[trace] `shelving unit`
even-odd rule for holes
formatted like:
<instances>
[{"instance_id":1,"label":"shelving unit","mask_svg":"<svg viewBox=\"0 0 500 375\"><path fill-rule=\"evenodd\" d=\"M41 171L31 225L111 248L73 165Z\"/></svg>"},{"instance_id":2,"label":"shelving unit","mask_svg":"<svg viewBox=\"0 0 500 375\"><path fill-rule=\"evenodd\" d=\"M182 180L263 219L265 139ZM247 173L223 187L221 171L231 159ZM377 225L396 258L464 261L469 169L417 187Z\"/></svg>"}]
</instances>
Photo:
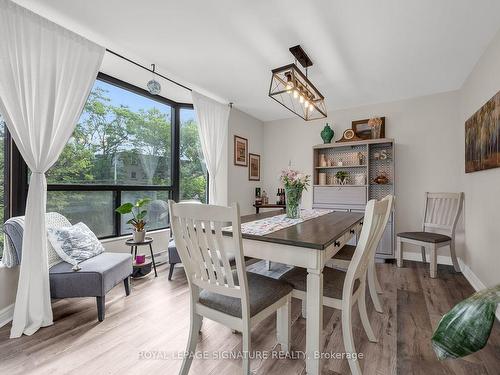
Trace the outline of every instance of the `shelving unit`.
<instances>
[{"instance_id":1,"label":"shelving unit","mask_svg":"<svg viewBox=\"0 0 500 375\"><path fill-rule=\"evenodd\" d=\"M395 166L394 140L387 138L361 141L313 145L313 175L312 180L313 188L313 208L327 208L339 211L350 212L363 212L369 199L381 199L387 195L395 192ZM394 258L395 253L394 218L394 212L390 218L381 241L377 250L377 258ZM345 171L348 175L348 181L346 185L333 184L334 176L337 171ZM388 179L388 184L378 184L373 181L383 173ZM327 184L319 184L319 173L327 173ZM333 165L330 166L319 166L320 156L324 155L325 159ZM365 184L355 184L355 175L364 175ZM359 164L359 153L363 154L363 163ZM381 154L385 154L384 159L379 158ZM336 165L342 160L342 166Z\"/></svg>"}]
</instances>

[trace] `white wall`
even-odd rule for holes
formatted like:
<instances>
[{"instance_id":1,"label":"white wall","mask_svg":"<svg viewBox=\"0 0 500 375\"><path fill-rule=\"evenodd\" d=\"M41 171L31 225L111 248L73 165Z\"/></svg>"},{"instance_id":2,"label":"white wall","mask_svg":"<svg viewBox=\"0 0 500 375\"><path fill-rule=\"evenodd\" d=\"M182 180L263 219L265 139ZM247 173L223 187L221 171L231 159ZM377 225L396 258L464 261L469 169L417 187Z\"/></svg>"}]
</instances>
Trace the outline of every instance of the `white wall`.
<instances>
[{"instance_id":1,"label":"white wall","mask_svg":"<svg viewBox=\"0 0 500 375\"><path fill-rule=\"evenodd\" d=\"M465 245L466 249L464 261L486 286L491 286L500 283L499 261L500 243L500 168L464 174L464 122L486 102L500 90L500 31L496 36L471 73L460 90L460 104L458 108L459 118L457 125L460 136L460 152L458 156L460 162L461 174L465 196Z\"/></svg>"},{"instance_id":2,"label":"white wall","mask_svg":"<svg viewBox=\"0 0 500 375\"><path fill-rule=\"evenodd\" d=\"M240 204L240 209L242 214L247 214L255 212L253 206L256 187L262 187L263 169L267 162L263 155L264 151L264 124L259 120L235 108L231 110L229 121L228 148L228 158L227 162L228 172L228 203L237 202ZM234 134L242 137L248 139L248 144L249 152L261 155L261 181L249 181L248 176L248 167L234 166Z\"/></svg>"},{"instance_id":3,"label":"white wall","mask_svg":"<svg viewBox=\"0 0 500 375\"><path fill-rule=\"evenodd\" d=\"M333 126L335 133L335 140L341 138L343 130L351 127L351 121L377 116L386 116L386 136L395 139L396 151L396 231L418 230L421 226L424 191L460 191L458 171L462 168L463 160L457 161L458 150L462 147L461 134L457 129L457 120L456 109L458 97L458 92L450 92L441 94L344 110L329 112L326 120L306 122L298 118L264 123L264 137L266 164L264 175L265 186L268 191L275 191L279 184L277 177L281 169L286 167L290 159L293 167L312 175L312 146L322 142L320 133L326 122ZM305 207L310 207L312 203L312 191L304 193L303 202Z\"/></svg>"}]
</instances>

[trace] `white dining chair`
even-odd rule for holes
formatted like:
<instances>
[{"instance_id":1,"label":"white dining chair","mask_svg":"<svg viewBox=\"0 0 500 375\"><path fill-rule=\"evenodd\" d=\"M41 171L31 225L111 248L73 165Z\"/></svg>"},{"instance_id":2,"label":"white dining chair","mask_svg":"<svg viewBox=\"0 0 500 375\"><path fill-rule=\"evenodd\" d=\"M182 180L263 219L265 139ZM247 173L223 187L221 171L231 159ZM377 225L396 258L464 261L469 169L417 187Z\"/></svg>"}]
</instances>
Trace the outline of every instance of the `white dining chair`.
<instances>
[{"instance_id":1,"label":"white dining chair","mask_svg":"<svg viewBox=\"0 0 500 375\"><path fill-rule=\"evenodd\" d=\"M273 313L277 312L277 337L283 351L290 351L291 297L292 287L285 282L254 273L246 272L244 259L240 225L240 212L237 204L227 207L211 205L197 205L186 203L176 203L170 200L169 205L171 224L178 251L185 269L190 288L190 330L186 353L190 354L195 351L203 317L210 319L242 333L242 374L250 374L250 348L251 328ZM179 374L184 375L188 374L193 356L185 355ZM230 241L223 241L222 227L232 224L232 237ZM229 259L231 254L235 257L236 269L231 271Z\"/></svg>"},{"instance_id":2,"label":"white dining chair","mask_svg":"<svg viewBox=\"0 0 500 375\"><path fill-rule=\"evenodd\" d=\"M375 251L372 261L368 266L367 275L368 287L372 301L374 305L375 310L380 313L384 313L382 307L378 294L382 294L383 291L378 280L375 264ZM351 260L352 260L356 247L357 246L351 245L344 245L334 256L330 262L332 266L344 269L347 269ZM395 197L391 195L387 195L384 199L389 199L391 196L393 201L392 206L393 208L395 201Z\"/></svg>"},{"instance_id":3,"label":"white dining chair","mask_svg":"<svg viewBox=\"0 0 500 375\"><path fill-rule=\"evenodd\" d=\"M370 342L378 342L368 319L365 297L367 269L371 262L391 212L393 198L390 196L381 201L371 200L367 204L362 228L357 246L347 271L325 267L323 271L323 305L332 308L342 310L342 328L344 345L347 353L356 353L353 337L352 322L352 307L357 301L362 324ZM307 269L296 267L284 274L280 279L289 282L293 287L292 297L306 300ZM352 374L357 375L363 374L357 356L349 355L348 361Z\"/></svg>"},{"instance_id":4,"label":"white dining chair","mask_svg":"<svg viewBox=\"0 0 500 375\"><path fill-rule=\"evenodd\" d=\"M422 226L422 231L418 232L402 232L397 234L397 246L396 255L398 268L403 266L403 243L413 244L421 247L422 261L426 263L426 249L430 254L430 277L434 279L437 275L437 253L438 249L445 246L449 246L452 263L456 272L461 272L455 251L455 234L456 228L463 206L464 195L462 192L456 193L433 193L425 192L425 202Z\"/></svg>"}]
</instances>

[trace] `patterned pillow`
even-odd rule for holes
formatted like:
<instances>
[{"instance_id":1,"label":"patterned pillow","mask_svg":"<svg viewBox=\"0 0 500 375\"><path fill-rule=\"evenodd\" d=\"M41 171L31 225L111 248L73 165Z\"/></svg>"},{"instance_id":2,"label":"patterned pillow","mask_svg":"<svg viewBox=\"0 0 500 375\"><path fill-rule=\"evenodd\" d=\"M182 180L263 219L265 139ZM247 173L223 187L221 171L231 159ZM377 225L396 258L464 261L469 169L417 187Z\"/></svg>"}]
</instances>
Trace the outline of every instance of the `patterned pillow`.
<instances>
[{"instance_id":1,"label":"patterned pillow","mask_svg":"<svg viewBox=\"0 0 500 375\"><path fill-rule=\"evenodd\" d=\"M51 244L61 258L66 262L75 265L74 270L79 269L78 263L98 255L104 251L104 248L93 232L83 223L80 222L72 226L67 227L51 228L47 230L48 234L48 238Z\"/></svg>"}]
</instances>

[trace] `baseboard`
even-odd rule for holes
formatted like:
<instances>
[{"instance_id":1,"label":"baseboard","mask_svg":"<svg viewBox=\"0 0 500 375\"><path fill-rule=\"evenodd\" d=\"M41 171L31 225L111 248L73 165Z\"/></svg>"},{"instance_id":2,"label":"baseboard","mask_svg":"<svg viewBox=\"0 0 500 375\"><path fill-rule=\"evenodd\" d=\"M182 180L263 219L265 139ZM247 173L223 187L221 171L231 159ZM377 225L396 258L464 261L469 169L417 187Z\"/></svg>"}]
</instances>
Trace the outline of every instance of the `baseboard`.
<instances>
[{"instance_id":1,"label":"baseboard","mask_svg":"<svg viewBox=\"0 0 500 375\"><path fill-rule=\"evenodd\" d=\"M464 261L460 258L458 258L459 263L462 273L467 280L476 292L477 291L482 290L486 288L486 286ZM411 252L405 252L402 257L406 260L422 262L422 258L421 253ZM450 256L438 255L437 260L438 264L451 265L453 264ZM496 318L500 323L500 305L496 312Z\"/></svg>"},{"instance_id":2,"label":"baseboard","mask_svg":"<svg viewBox=\"0 0 500 375\"><path fill-rule=\"evenodd\" d=\"M0 327L2 327L10 322L13 318L14 308L14 304L12 304L0 310Z\"/></svg>"}]
</instances>

